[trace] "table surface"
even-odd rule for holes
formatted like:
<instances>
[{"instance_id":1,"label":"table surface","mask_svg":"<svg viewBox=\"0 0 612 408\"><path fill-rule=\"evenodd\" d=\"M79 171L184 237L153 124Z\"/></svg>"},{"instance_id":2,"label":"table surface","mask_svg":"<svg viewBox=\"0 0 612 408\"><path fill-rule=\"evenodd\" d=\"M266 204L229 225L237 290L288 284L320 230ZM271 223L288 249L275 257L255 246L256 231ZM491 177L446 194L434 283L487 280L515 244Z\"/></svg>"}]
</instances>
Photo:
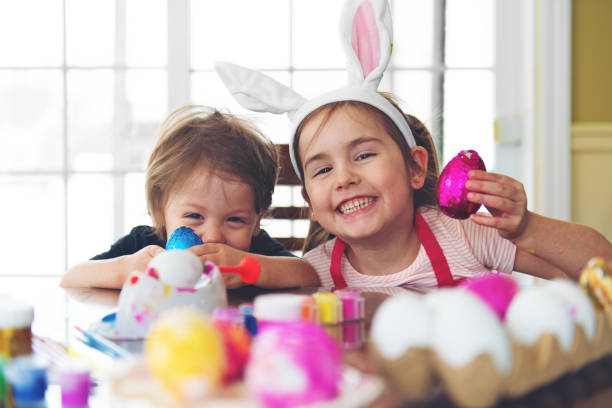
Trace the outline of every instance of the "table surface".
<instances>
[{"instance_id":1,"label":"table surface","mask_svg":"<svg viewBox=\"0 0 612 408\"><path fill-rule=\"evenodd\" d=\"M111 358L83 345L74 336L72 326L87 327L115 309L119 291L100 289L78 289L64 290L59 287L59 278L0 277L0 293L10 295L34 306L35 316L32 327L33 333L37 336L53 340L74 349L99 367L106 368L112 367L114 362ZM507 399L500 402L499 407L612 407L612 357L609 356L587 366L578 372L567 375L548 385L537 389L519 399ZM377 308L387 297L406 290L401 288L385 289L368 289L364 290L366 316L362 323L366 338L372 317ZM360 348L344 351L345 362L367 372L377 372L374 366L368 357L364 343ZM270 293L250 286L229 292L228 300L231 305L236 305L253 300L257 294ZM387 389L375 403L373 407L393 407L402 405L392 390ZM435 392L427 403L417 406L448 407L454 406L442 392ZM92 396L89 407L94 408L108 406L104 397L104 385L102 382ZM58 389L51 386L47 396L48 408L60 407L61 403ZM290 292L309 294L314 293L318 288L300 288Z\"/></svg>"}]
</instances>

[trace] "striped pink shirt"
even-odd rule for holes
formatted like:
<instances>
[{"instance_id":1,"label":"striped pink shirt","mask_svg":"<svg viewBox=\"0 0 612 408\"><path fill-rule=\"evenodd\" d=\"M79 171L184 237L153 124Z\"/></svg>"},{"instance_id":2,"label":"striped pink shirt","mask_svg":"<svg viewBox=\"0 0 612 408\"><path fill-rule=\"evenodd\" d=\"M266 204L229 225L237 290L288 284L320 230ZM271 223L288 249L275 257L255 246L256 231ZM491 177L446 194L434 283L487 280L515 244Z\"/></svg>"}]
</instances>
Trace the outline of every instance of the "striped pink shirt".
<instances>
[{"instance_id":1,"label":"striped pink shirt","mask_svg":"<svg viewBox=\"0 0 612 408\"><path fill-rule=\"evenodd\" d=\"M491 272L502 273L512 273L516 251L515 244L501 237L495 229L479 225L468 219L464 220L452 219L436 209L421 207L420 211L443 251L454 279L472 277ZM409 267L401 271L384 275L365 275L356 270L350 263L345 254L342 255L341 266L342 275L349 287L389 287L407 285L426 288L437 287L437 281L431 263L422 245L416 258ZM335 242L335 238L306 253L303 257L315 268L323 287L334 287L330 272L331 254Z\"/></svg>"}]
</instances>

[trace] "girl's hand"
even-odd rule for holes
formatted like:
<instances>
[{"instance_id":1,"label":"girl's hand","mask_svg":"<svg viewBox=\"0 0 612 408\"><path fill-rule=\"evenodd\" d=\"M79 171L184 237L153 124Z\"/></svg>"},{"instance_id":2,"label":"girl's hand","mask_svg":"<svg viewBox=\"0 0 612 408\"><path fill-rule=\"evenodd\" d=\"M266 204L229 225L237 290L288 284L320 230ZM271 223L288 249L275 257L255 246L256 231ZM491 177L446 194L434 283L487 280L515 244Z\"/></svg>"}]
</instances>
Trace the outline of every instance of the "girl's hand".
<instances>
[{"instance_id":1,"label":"girl's hand","mask_svg":"<svg viewBox=\"0 0 612 408\"><path fill-rule=\"evenodd\" d=\"M237 266L245 257L250 255L248 252L242 251L224 244L214 243L204 243L206 244L197 245L187 249L189 251L193 253L201 259L202 263L208 261L221 266ZM226 288L231 289L237 288L245 285L238 275L233 273L222 273L222 277L224 281Z\"/></svg>"},{"instance_id":2,"label":"girl's hand","mask_svg":"<svg viewBox=\"0 0 612 408\"><path fill-rule=\"evenodd\" d=\"M472 214L470 218L475 222L481 225L493 227L497 229L502 237L512 240L520 236L524 231L528 222L527 197L522 183L508 176L479 170L473 170L468 173L469 180L465 183L468 191L467 198L470 202L484 204L491 216L480 214Z\"/></svg>"}]
</instances>

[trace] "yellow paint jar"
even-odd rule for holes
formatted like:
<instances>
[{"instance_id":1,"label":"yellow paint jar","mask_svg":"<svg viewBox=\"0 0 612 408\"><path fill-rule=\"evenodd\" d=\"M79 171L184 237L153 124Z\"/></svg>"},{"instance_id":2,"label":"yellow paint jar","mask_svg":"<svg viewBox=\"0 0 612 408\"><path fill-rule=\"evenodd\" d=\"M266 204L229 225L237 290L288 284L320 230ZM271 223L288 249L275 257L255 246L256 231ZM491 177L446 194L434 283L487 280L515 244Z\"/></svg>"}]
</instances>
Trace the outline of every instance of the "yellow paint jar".
<instances>
[{"instance_id":1,"label":"yellow paint jar","mask_svg":"<svg viewBox=\"0 0 612 408\"><path fill-rule=\"evenodd\" d=\"M31 354L32 350L31 344L32 340L31 326L33 319L33 307L5 296L0 296L0 357L11 359L17 356Z\"/></svg>"},{"instance_id":2,"label":"yellow paint jar","mask_svg":"<svg viewBox=\"0 0 612 408\"><path fill-rule=\"evenodd\" d=\"M319 318L321 323L326 324L336 324L342 322L342 303L339 297L335 293L327 292L317 292L312 295L316 301L319 311Z\"/></svg>"}]
</instances>

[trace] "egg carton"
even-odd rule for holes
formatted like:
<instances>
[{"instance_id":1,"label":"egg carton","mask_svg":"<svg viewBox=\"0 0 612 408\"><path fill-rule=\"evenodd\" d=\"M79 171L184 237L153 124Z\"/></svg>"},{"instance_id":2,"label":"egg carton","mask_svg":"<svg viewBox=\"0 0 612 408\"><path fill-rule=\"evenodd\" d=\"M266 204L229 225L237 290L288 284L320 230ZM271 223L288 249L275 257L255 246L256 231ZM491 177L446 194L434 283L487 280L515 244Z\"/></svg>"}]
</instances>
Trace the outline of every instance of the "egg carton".
<instances>
[{"instance_id":1,"label":"egg carton","mask_svg":"<svg viewBox=\"0 0 612 408\"><path fill-rule=\"evenodd\" d=\"M506 397L515 398L612 353L612 312L594 306L584 291L576 284L568 280L552 280L520 291L510 300L504 320L500 320L488 305L477 295L462 288L441 289L426 295L405 295L388 298L377 311L372 324L369 351L390 385L406 400L426 400L440 385L455 404L464 407L487 407Z\"/></svg>"}]
</instances>

